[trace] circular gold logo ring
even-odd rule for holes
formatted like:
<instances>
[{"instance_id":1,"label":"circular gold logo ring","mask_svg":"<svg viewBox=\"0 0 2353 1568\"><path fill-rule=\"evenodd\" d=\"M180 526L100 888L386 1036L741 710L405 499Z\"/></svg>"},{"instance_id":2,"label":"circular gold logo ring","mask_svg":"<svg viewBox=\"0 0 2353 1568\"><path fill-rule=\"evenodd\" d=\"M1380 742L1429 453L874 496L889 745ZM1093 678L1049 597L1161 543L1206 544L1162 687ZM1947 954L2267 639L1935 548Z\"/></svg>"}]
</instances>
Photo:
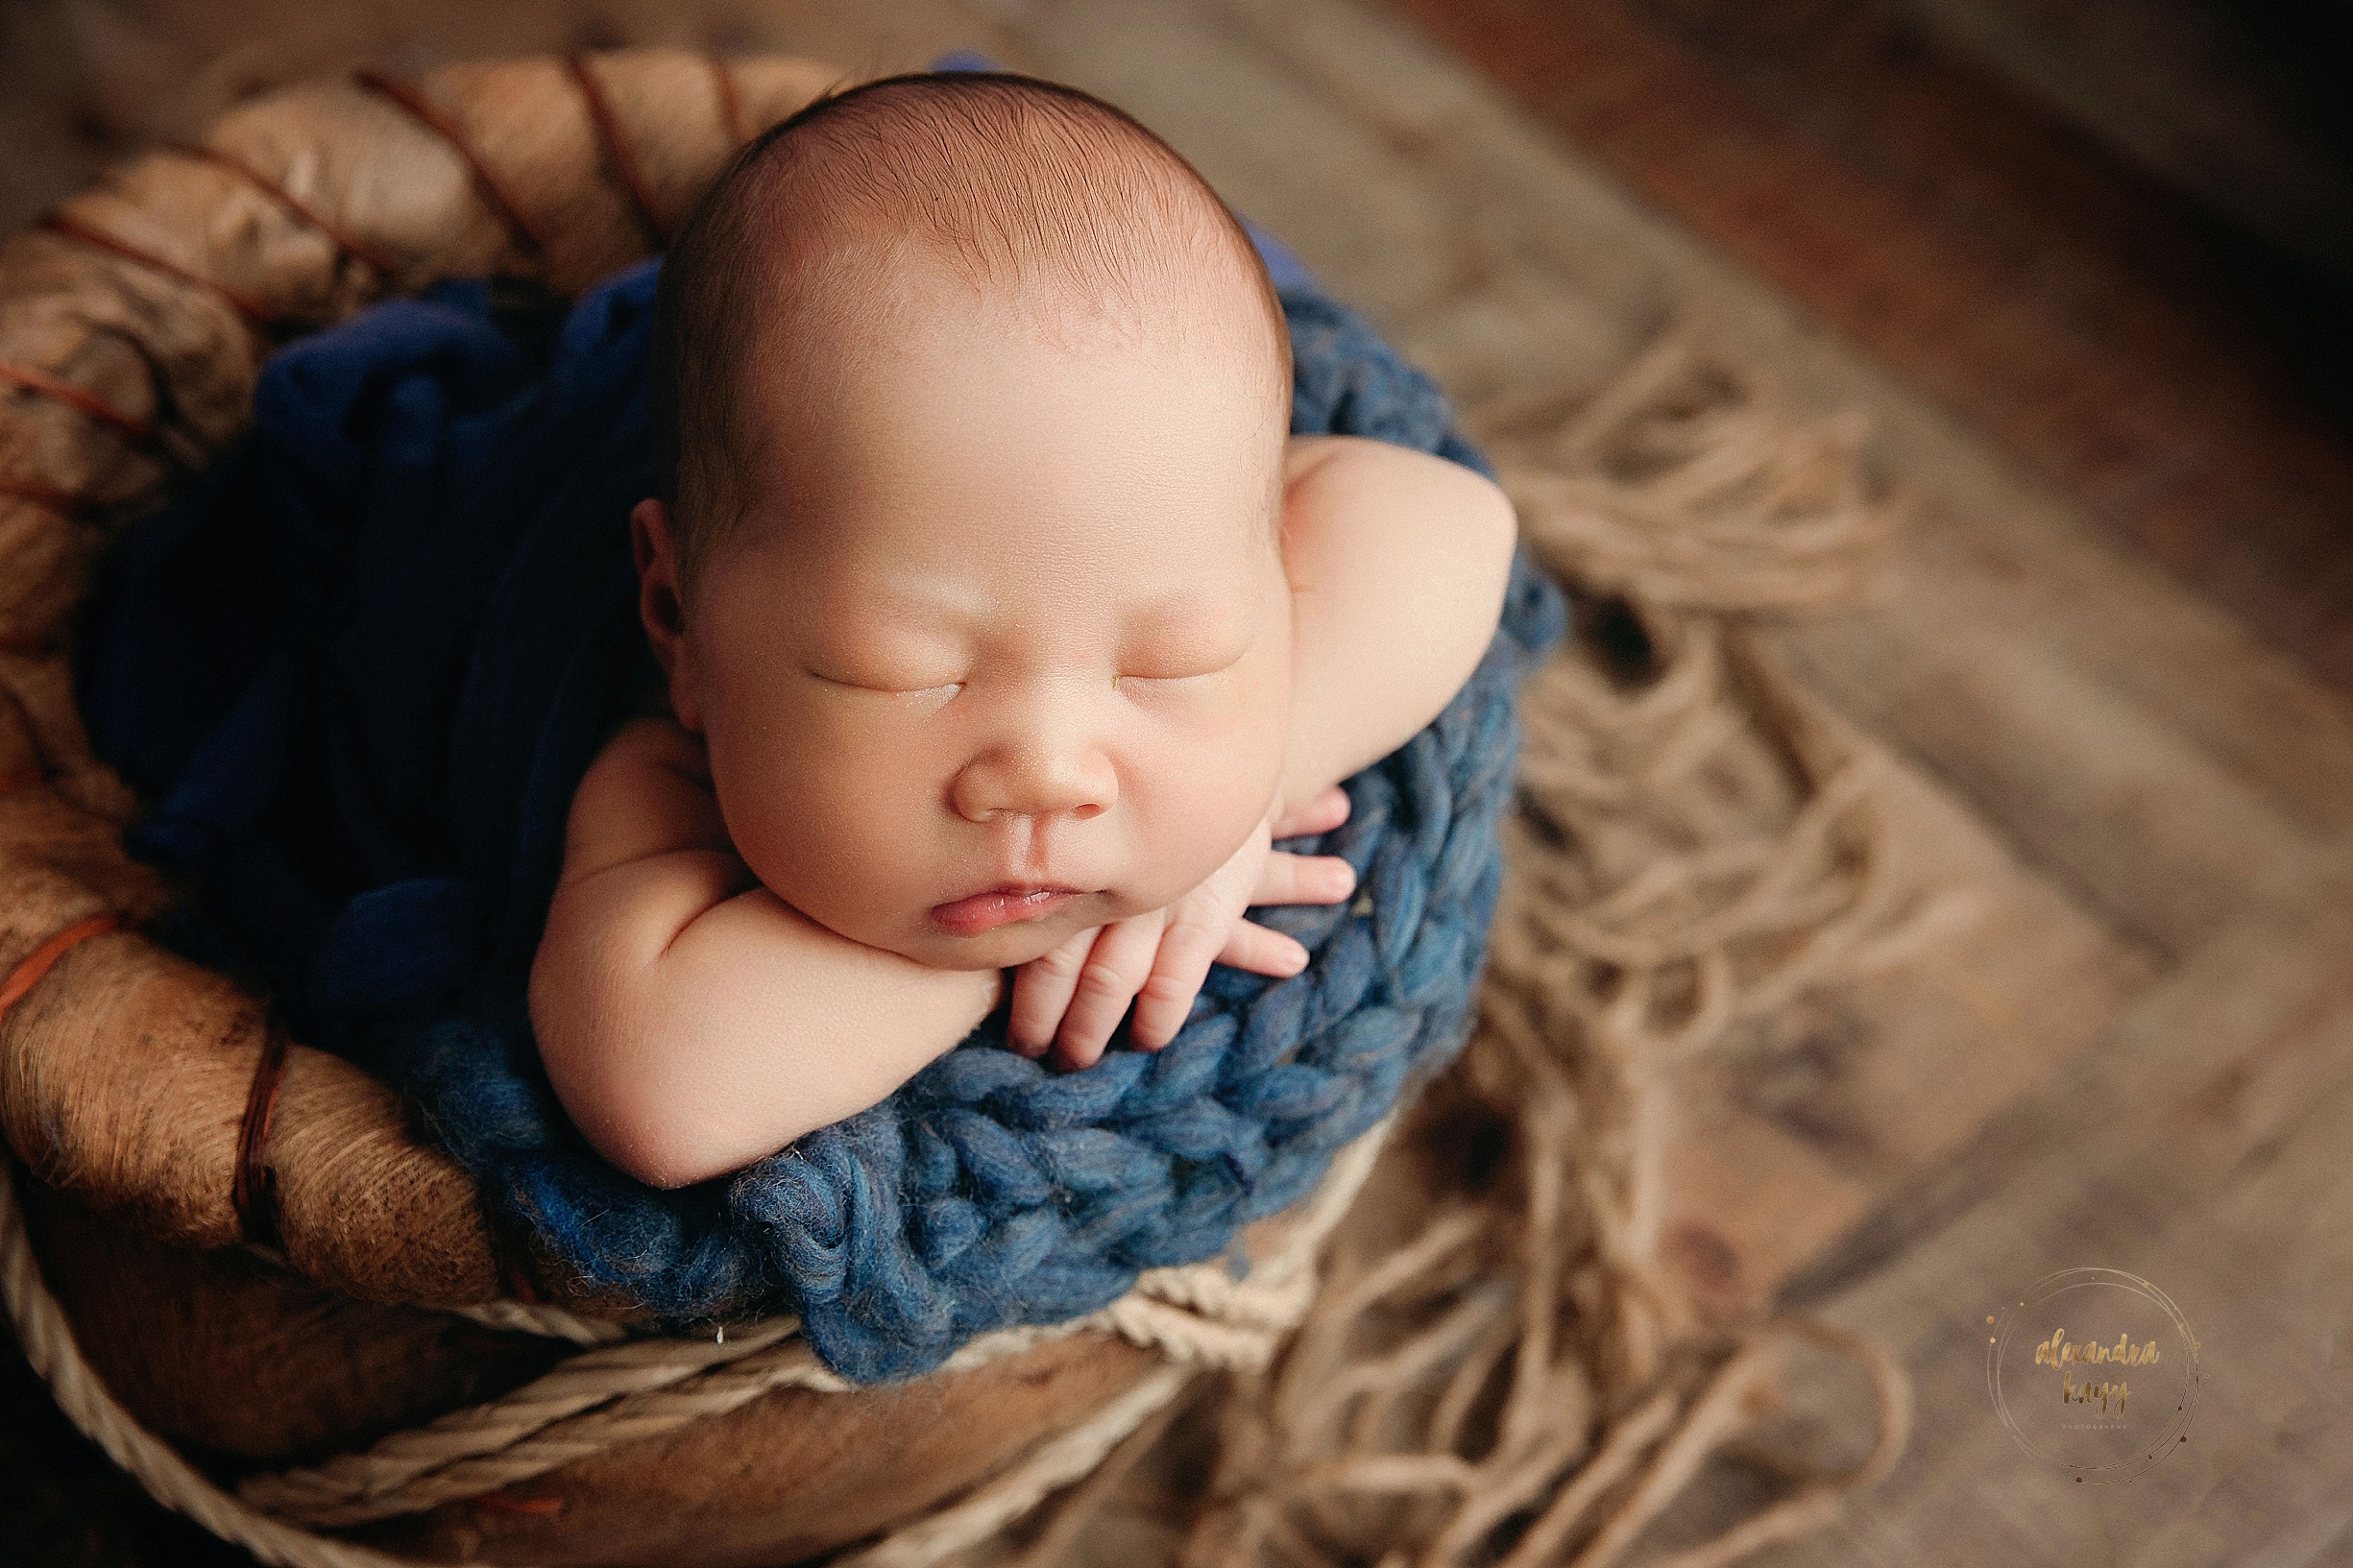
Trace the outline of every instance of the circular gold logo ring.
<instances>
[{"instance_id":1,"label":"circular gold logo ring","mask_svg":"<svg viewBox=\"0 0 2353 1568\"><path fill-rule=\"evenodd\" d=\"M1999 1315L1988 1315L1987 1376L1990 1398L2012 1437L2030 1455L2079 1482L2121 1483L2140 1476L2185 1442L2201 1380L2197 1339L2178 1307L2156 1285L2123 1270L2080 1266L2047 1274Z\"/></svg>"}]
</instances>

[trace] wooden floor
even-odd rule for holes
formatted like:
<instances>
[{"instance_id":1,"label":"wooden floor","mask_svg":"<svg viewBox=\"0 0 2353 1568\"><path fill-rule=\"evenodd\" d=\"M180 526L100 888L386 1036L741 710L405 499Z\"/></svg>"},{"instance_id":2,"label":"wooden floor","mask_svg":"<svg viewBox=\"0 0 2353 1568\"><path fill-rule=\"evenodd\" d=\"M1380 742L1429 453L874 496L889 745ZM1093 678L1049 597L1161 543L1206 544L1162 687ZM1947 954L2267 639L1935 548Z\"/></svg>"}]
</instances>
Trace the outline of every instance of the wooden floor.
<instances>
[{"instance_id":1,"label":"wooden floor","mask_svg":"<svg viewBox=\"0 0 2353 1568\"><path fill-rule=\"evenodd\" d=\"M2343 426L2352 326L2341 284L2299 283L2295 264L2225 228L2153 175L1939 40L1912 13L2002 12L2001 0L1841 0L1835 4L1756 4L1754 0L1395 0L1411 16L1648 201L1783 292L1987 436L2124 539L2291 649L2340 691L2353 693L2353 553L2342 546L2353 505L2353 446ZM2342 228L2338 212L2305 214L2316 234Z\"/></svg>"},{"instance_id":2,"label":"wooden floor","mask_svg":"<svg viewBox=\"0 0 2353 1568\"><path fill-rule=\"evenodd\" d=\"M1918 1383L1917 1433L1900 1469L1830 1532L1753 1559L1777 1564L2314 1564L2353 1560L2353 724L2337 693L2331 573L2351 573L2342 456L2316 439L2311 473L2247 474L2228 421L2285 418L2220 355L2138 327L2173 308L2155 297L2122 302L2123 353L2078 356L2084 380L1993 407L1969 403L2012 351L2060 328L2027 311L1972 320L2000 292L1980 275L1952 274L1950 313L1887 336L1901 310L1773 267L1706 214L1772 194L1695 129L1675 163L1656 124L1637 157L1606 134L1609 107L1538 102L1541 60L1480 70L1450 52L1508 9L1498 0L917 0L876 21L860 6L605 9L602 37L697 36L822 55L863 68L916 64L958 45L1102 92L1152 125L1465 400L1596 378L1693 307L1814 407L1870 414L1878 464L1921 501L1883 600L1774 633L1812 688L1892 751L1914 810L1907 854L1985 892L1987 914L1968 938L1907 969L1799 1003L1681 1076L1665 1255L1718 1311L1807 1310L1887 1341ZM2013 1445L1985 1395L1983 1317L2050 1269L2097 1264L2146 1276L2175 1299L2203 1341L2204 1399L2182 1452L2128 1486L2074 1486ZM2294 507L2304 570L2259 561L2193 591L2199 560L2166 553L2163 495L2106 474L2172 444L2179 490L2265 484L2252 505ZM354 22L315 52L549 47L570 39L564 6L449 21ZM300 53L300 8L280 1L199 21ZM2233 614L2294 588L2306 639L2258 635ZM1748 1481L1729 1471L1705 1478L1670 1536L1734 1504ZM134 1542L101 1557L62 1544L49 1561L160 1561ZM1828 1430L1860 1418L1823 1391ZM1626 103L1677 85L1664 64ZM1669 176L1687 184L1688 211L1659 195Z\"/></svg>"}]
</instances>

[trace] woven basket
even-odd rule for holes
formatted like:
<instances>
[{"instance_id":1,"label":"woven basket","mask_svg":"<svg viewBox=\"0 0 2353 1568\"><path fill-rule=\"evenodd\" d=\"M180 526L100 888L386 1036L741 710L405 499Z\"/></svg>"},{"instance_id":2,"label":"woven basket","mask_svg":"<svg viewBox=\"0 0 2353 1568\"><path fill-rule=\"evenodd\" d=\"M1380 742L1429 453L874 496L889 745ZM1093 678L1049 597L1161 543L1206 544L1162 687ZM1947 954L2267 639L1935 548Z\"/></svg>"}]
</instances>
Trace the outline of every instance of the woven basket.
<instances>
[{"instance_id":1,"label":"woven basket","mask_svg":"<svg viewBox=\"0 0 2353 1568\"><path fill-rule=\"evenodd\" d=\"M429 1558L579 1563L787 1561L888 1532L879 1561L931 1561L1071 1476L1180 1388L1164 1354L1181 1339L1194 1363L1262 1363L1313 1284L1305 1263L1371 1157L1343 1158L1320 1201L1251 1231L1255 1296L1219 1284L1224 1271L1167 1270L1083 1332L995 1339L918 1384L846 1392L778 1327L703 1351L619 1339L630 1312L490 1227L468 1177L410 1130L391 1091L333 1055L271 1040L254 999L134 933L174 893L119 848L137 803L90 753L73 705L63 641L94 562L118 526L203 469L245 424L260 361L276 343L446 276L497 274L571 294L655 249L739 144L838 79L814 63L648 51L447 67L414 84L368 75L278 91L225 115L201 145L142 156L0 248L0 1125L23 1169L0 1223L10 1300L32 1356L69 1411L162 1497L277 1561L356 1562L350 1541ZM498 1410L530 1438L485 1458L465 1429Z\"/></svg>"}]
</instances>

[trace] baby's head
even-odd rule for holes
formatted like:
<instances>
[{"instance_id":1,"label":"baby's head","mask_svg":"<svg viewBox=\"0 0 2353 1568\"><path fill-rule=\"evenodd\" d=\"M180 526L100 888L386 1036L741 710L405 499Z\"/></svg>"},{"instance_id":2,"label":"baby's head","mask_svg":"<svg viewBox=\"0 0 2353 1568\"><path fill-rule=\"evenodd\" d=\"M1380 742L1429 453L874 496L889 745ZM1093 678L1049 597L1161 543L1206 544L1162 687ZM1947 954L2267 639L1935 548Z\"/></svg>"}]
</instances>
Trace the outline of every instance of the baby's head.
<instances>
[{"instance_id":1,"label":"baby's head","mask_svg":"<svg viewBox=\"0 0 2353 1568\"><path fill-rule=\"evenodd\" d=\"M1281 313L1248 237L1197 174L1146 130L1082 93L1017 77L949 75L889 79L814 105L745 150L690 222L665 263L655 330L656 436L665 490L635 516L643 616L681 723L704 736L729 834L754 873L789 905L842 934L939 968L987 968L1025 963L1081 929L1170 904L1225 862L1268 809L1278 781L1290 711L1291 606L1278 538L1291 367ZM1076 896L1013 905L1025 918L989 926L987 889L1075 888Z\"/></svg>"}]
</instances>

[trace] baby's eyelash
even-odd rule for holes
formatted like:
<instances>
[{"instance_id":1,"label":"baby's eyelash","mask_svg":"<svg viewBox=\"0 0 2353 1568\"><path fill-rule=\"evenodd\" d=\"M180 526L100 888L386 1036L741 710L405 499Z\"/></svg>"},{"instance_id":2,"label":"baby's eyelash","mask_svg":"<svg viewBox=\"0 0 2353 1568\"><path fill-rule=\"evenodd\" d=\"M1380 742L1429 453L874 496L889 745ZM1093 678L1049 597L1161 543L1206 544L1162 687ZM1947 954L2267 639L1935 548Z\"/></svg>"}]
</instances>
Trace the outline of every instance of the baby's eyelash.
<instances>
[{"instance_id":1,"label":"baby's eyelash","mask_svg":"<svg viewBox=\"0 0 2353 1568\"><path fill-rule=\"evenodd\" d=\"M1113 677L1113 685L1116 689L1121 684L1167 685L1204 680L1219 672L1213 671L1182 676L1157 676L1121 675Z\"/></svg>"},{"instance_id":2,"label":"baby's eyelash","mask_svg":"<svg viewBox=\"0 0 2353 1568\"><path fill-rule=\"evenodd\" d=\"M806 673L822 684L841 689L899 697L953 695L962 689L965 683L958 682L924 688L896 688L872 686L829 676L813 669L807 669ZM1205 682L1226 673L1231 666L1181 675L1158 676L1117 674L1110 679L1112 688L1116 692L1125 685L1133 686L1167 687Z\"/></svg>"},{"instance_id":3,"label":"baby's eyelash","mask_svg":"<svg viewBox=\"0 0 2353 1568\"><path fill-rule=\"evenodd\" d=\"M921 696L961 690L963 683L948 683L938 686L915 688L901 688L870 686L842 680L810 669L805 672L824 684L843 689L869 692L875 694L898 696Z\"/></svg>"},{"instance_id":4,"label":"baby's eyelash","mask_svg":"<svg viewBox=\"0 0 2353 1568\"><path fill-rule=\"evenodd\" d=\"M1171 685L1204 682L1230 673L1242 661L1245 656L1238 654L1208 669L1196 669L1183 674L1159 676L1125 674L1115 676L1113 682L1115 689L1122 681L1144 682L1159 685Z\"/></svg>"}]
</instances>

